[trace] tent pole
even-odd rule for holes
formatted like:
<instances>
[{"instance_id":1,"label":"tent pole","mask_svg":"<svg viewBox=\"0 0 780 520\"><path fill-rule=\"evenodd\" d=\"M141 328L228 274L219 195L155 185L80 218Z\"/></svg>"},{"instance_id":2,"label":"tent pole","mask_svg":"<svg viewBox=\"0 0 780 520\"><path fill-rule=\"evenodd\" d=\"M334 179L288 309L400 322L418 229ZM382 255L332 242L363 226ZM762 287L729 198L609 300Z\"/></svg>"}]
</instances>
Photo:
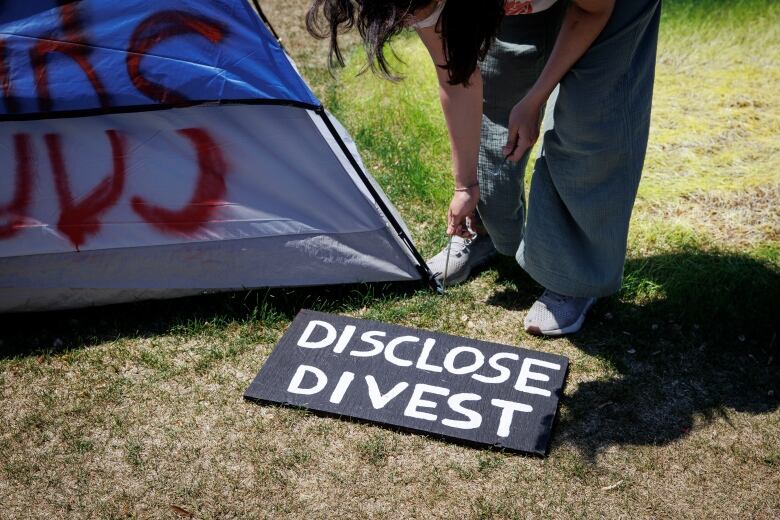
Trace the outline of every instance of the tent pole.
<instances>
[{"instance_id":1,"label":"tent pole","mask_svg":"<svg viewBox=\"0 0 780 520\"><path fill-rule=\"evenodd\" d=\"M414 245L411 239L405 232L372 184L368 179L366 174L352 154L328 116L323 106L314 111L322 118L322 119L351 165L363 182L365 186L392 226L394 230L404 244L408 247L418 264L417 268L422 277L423 281L427 281L427 286L443 295L443 289L441 283L437 281L424 259Z\"/></svg>"},{"instance_id":2,"label":"tent pole","mask_svg":"<svg viewBox=\"0 0 780 520\"><path fill-rule=\"evenodd\" d=\"M414 258L418 263L417 268L423 280L427 282L428 286L440 294L444 294L443 285L436 280L426 262L414 245L411 238L407 236L399 222L395 218L378 193L369 181L365 173L351 153L333 124L328 117L325 108L321 105L314 110L322 119L343 152L373 198L375 203L379 206L401 240L411 252ZM274 36L281 47L285 49L280 38L261 8L259 0L251 0L255 10Z\"/></svg>"},{"instance_id":3,"label":"tent pole","mask_svg":"<svg viewBox=\"0 0 780 520\"><path fill-rule=\"evenodd\" d=\"M276 39L281 46L281 41L278 34L264 13L260 5L259 0L252 0L252 3L255 9L262 20L269 29Z\"/></svg>"}]
</instances>

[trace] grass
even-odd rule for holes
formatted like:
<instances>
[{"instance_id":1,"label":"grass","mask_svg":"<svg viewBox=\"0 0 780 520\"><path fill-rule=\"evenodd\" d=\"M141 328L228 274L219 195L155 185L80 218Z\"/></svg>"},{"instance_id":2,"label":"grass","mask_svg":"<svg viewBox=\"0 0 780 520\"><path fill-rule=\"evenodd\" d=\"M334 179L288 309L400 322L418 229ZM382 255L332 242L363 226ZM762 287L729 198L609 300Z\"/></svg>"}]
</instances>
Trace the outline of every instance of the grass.
<instances>
[{"instance_id":1,"label":"grass","mask_svg":"<svg viewBox=\"0 0 780 520\"><path fill-rule=\"evenodd\" d=\"M507 258L441 298L415 286L383 285L267 290L40 315L0 316L0 518L331 518L669 518L775 518L780 516L780 376L777 329L780 294L780 175L778 171L780 8L775 1L670 1L665 2L650 150L631 230L625 282L619 294L598 303L583 334L563 340L541 340L526 336L518 326L539 288ZM550 456L541 460L473 449L377 427L242 402L241 395L297 311L304 307L458 334L567 355L573 363ZM426 256L441 247L450 171L448 148L428 57L412 37L396 42L406 80L396 85L357 73L363 64L357 51L334 80L324 68L323 46L306 37L300 23L305 4L274 0L263 4L317 93L355 135L369 167L398 206Z\"/></svg>"}]
</instances>

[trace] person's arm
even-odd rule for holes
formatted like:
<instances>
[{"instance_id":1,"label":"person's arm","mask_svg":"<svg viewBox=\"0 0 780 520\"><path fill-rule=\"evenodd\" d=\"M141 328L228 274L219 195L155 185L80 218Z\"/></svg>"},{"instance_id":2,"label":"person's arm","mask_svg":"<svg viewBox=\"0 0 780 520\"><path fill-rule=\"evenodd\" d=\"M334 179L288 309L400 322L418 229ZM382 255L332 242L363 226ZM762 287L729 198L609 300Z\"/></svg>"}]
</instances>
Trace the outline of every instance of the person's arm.
<instances>
[{"instance_id":1,"label":"person's arm","mask_svg":"<svg viewBox=\"0 0 780 520\"><path fill-rule=\"evenodd\" d=\"M474 72L467 87L449 84L447 71L438 65L446 63L441 37L433 27L416 30L428 50L436 67L439 85L439 95L450 138L454 172L455 190L448 213L447 234L458 234L465 237L470 235L464 225L466 217L470 217L476 208L480 195L477 177L477 168L481 128L483 95L481 74L478 69Z\"/></svg>"},{"instance_id":2,"label":"person's arm","mask_svg":"<svg viewBox=\"0 0 780 520\"><path fill-rule=\"evenodd\" d=\"M534 145L539 135L539 122L541 109L558 83L590 47L605 27L612 13L616 0L573 0L564 17L556 43L545 67L534 85L522 100L514 107L510 116L508 141L502 152L510 161L519 161L527 150Z\"/></svg>"}]
</instances>

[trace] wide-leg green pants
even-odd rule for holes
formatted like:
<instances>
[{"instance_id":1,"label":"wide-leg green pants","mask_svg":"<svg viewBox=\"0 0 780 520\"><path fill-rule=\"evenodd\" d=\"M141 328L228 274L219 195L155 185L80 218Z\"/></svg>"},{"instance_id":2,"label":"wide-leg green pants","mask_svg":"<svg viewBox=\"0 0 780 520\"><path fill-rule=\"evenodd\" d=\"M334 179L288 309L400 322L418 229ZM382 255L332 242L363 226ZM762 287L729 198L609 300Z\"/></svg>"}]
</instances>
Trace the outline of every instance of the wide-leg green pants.
<instances>
[{"instance_id":1,"label":"wide-leg green pants","mask_svg":"<svg viewBox=\"0 0 780 520\"><path fill-rule=\"evenodd\" d=\"M647 148L661 2L657 0L616 1L615 10L605 30L561 82L556 93L548 103L542 131L541 154L536 161L526 210L523 175L529 154L517 166L507 162L502 169L501 149L506 142L509 113L535 82L551 52L565 7L563 0L551 9L536 14L506 17L495 44L481 65L484 87L484 110L479 167L481 197L477 213L500 253L516 256L518 263L543 287L568 296L604 296L616 292L621 286L629 223Z\"/></svg>"}]
</instances>

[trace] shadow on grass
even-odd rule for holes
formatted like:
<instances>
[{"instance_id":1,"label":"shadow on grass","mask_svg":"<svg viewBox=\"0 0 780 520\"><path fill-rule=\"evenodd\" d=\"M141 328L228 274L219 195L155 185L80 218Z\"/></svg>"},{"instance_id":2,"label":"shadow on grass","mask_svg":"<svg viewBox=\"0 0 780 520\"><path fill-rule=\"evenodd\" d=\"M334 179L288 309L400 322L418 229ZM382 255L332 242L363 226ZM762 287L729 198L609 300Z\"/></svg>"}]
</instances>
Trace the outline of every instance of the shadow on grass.
<instances>
[{"instance_id":1,"label":"shadow on grass","mask_svg":"<svg viewBox=\"0 0 780 520\"><path fill-rule=\"evenodd\" d=\"M424 288L418 283L379 283L336 286L261 289L249 291L212 294L170 300L150 301L73 310L38 313L0 314L0 360L35 355L55 355L71 348L88 348L111 340L148 338L167 334L196 335L206 330L220 330L232 324L256 324L281 327L287 323L303 308L335 313L353 311L369 305L375 305L381 300L395 300L407 297Z\"/></svg>"},{"instance_id":2,"label":"shadow on grass","mask_svg":"<svg viewBox=\"0 0 780 520\"><path fill-rule=\"evenodd\" d=\"M564 400L555 442L575 445L591 457L611 445L648 445L665 444L686 436L698 421L710 422L720 417L728 422L730 411L764 414L776 410L780 404L780 364L777 333L780 321L780 273L777 268L748 256L689 250L627 261L624 287L617 296L600 301L591 313L587 327L570 340L581 350L604 361L617 375L580 383ZM536 291L508 291L497 293L491 304L527 309Z\"/></svg>"},{"instance_id":3,"label":"shadow on grass","mask_svg":"<svg viewBox=\"0 0 780 520\"><path fill-rule=\"evenodd\" d=\"M765 414L779 407L780 373L777 332L780 295L780 273L777 268L748 256L688 250L627 261L624 289L614 297L600 301L591 314L586 329L570 339L581 350L602 360L612 374L576 385L565 398L552 445L573 444L590 457L613 445L658 445L685 437L698 421L729 420L730 411ZM76 344L82 349L111 340L141 338L170 334L198 334L210 327L220 330L235 322L282 328L302 307L336 313L381 308L384 302L402 301L420 290L420 284L370 284L350 286L261 290L52 313L0 315L0 359L56 353ZM488 303L512 309L528 309L540 290L510 259L503 259L495 265L498 272L497 289ZM777 464L777 456L757 463Z\"/></svg>"}]
</instances>

